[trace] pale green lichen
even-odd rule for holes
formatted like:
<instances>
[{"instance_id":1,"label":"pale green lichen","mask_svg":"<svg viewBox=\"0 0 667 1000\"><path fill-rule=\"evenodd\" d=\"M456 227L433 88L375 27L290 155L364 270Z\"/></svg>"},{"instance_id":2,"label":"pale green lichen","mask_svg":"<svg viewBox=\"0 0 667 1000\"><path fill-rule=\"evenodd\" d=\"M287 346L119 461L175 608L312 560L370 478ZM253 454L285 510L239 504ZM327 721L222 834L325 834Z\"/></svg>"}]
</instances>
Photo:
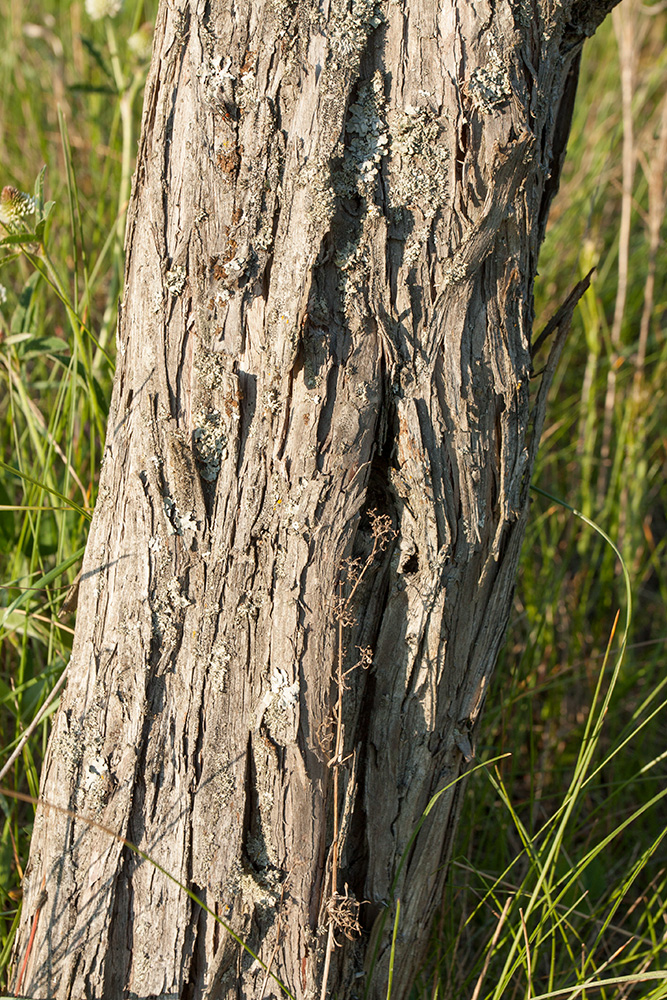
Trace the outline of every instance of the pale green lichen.
<instances>
[{"instance_id":1,"label":"pale green lichen","mask_svg":"<svg viewBox=\"0 0 667 1000\"><path fill-rule=\"evenodd\" d=\"M334 262L339 272L339 278L338 287L344 301L346 309L350 308L353 302L361 295L365 294L370 272L370 257L368 251L368 239L365 234L365 222L373 217L369 212L362 220L359 230L341 246L337 248L334 257Z\"/></svg>"},{"instance_id":2,"label":"pale green lichen","mask_svg":"<svg viewBox=\"0 0 667 1000\"><path fill-rule=\"evenodd\" d=\"M321 231L328 226L336 209L336 195L343 189L355 191L358 178L365 178L366 184L363 194L376 176L379 162L386 151L388 136L377 113L382 103L383 80L379 71L359 94L357 100L350 110L346 129L350 143L342 164L342 172L335 170L336 183L332 184L329 164L338 156L348 97L344 83L350 70L356 71L370 36L385 20L380 4L375 0L353 0L351 8L345 3L335 6L325 23L322 19L318 28L328 39L328 53L322 85L321 125L327 151L321 156L316 155L304 172L304 181L309 187L311 199L308 211L314 226Z\"/></svg>"},{"instance_id":3,"label":"pale green lichen","mask_svg":"<svg viewBox=\"0 0 667 1000\"><path fill-rule=\"evenodd\" d=\"M334 16L329 27L330 43L330 50L335 62L355 66L366 45L370 33L382 24L385 19L377 0L353 0L350 10L344 9L344 15L338 14Z\"/></svg>"},{"instance_id":4,"label":"pale green lichen","mask_svg":"<svg viewBox=\"0 0 667 1000\"><path fill-rule=\"evenodd\" d=\"M228 361L222 353L201 349L196 353L194 365L197 378L201 387L210 392L219 387L224 386L228 374L227 369Z\"/></svg>"},{"instance_id":5,"label":"pale green lichen","mask_svg":"<svg viewBox=\"0 0 667 1000\"><path fill-rule=\"evenodd\" d=\"M467 91L473 102L481 111L487 113L493 111L506 102L511 98L512 92L509 74L494 45L489 51L485 65L477 67L473 72L467 86Z\"/></svg>"},{"instance_id":6,"label":"pale green lichen","mask_svg":"<svg viewBox=\"0 0 667 1000\"><path fill-rule=\"evenodd\" d=\"M203 786L202 790L212 807L212 811L214 815L226 807L231 800L236 790L236 782L233 765L225 751L219 746L209 746L208 751L209 759L210 777ZM213 831L213 843L218 846L215 830Z\"/></svg>"},{"instance_id":7,"label":"pale green lichen","mask_svg":"<svg viewBox=\"0 0 667 1000\"><path fill-rule=\"evenodd\" d=\"M389 139L385 118L384 79L379 69L368 82L360 87L356 101L350 107L346 124L346 147L341 171L337 172L333 188L338 195L348 196L357 193L366 201L368 211L375 203L375 180L379 172L382 159L387 154Z\"/></svg>"},{"instance_id":8,"label":"pale green lichen","mask_svg":"<svg viewBox=\"0 0 667 1000\"><path fill-rule=\"evenodd\" d=\"M349 240L336 250L334 257L334 262L337 268L342 272L349 274L356 272L357 276L361 278L368 272L368 265L365 259L365 255L364 250L360 243L353 240Z\"/></svg>"},{"instance_id":9,"label":"pale green lichen","mask_svg":"<svg viewBox=\"0 0 667 1000\"><path fill-rule=\"evenodd\" d=\"M432 216L446 203L448 192L448 166L449 156L442 123L427 103L420 107L409 105L395 113L391 125L390 196L393 207L411 207L418 204L426 216Z\"/></svg>"},{"instance_id":10,"label":"pale green lichen","mask_svg":"<svg viewBox=\"0 0 667 1000\"><path fill-rule=\"evenodd\" d=\"M378 69L371 78L359 87L355 101L349 108L345 129L345 146L342 158L333 171L333 192L340 203L352 199L356 207L349 206L345 218L353 217L354 221L337 227L334 260L339 273L339 288L347 309L356 297L363 292L369 273L369 248L377 218L382 214L376 200L379 194L377 181L383 159L388 153L389 136L385 115L384 76Z\"/></svg>"},{"instance_id":11,"label":"pale green lichen","mask_svg":"<svg viewBox=\"0 0 667 1000\"><path fill-rule=\"evenodd\" d=\"M240 877L240 888L245 906L254 906L262 913L267 913L273 910L280 895L280 879L277 873L267 873L261 877L246 870Z\"/></svg>"}]
</instances>

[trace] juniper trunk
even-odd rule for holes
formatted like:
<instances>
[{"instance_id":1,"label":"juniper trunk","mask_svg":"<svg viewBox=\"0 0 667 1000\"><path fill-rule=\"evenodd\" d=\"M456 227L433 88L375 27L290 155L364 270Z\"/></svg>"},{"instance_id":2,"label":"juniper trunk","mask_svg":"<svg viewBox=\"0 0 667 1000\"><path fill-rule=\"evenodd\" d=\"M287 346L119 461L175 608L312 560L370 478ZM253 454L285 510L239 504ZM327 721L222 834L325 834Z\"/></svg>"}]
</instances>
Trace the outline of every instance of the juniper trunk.
<instances>
[{"instance_id":1,"label":"juniper trunk","mask_svg":"<svg viewBox=\"0 0 667 1000\"><path fill-rule=\"evenodd\" d=\"M42 779L43 798L77 813L38 810L16 953L17 968L42 903L21 991L39 998L267 998L281 993L265 966L299 999L316 995L382 997L386 993L392 898L401 900L392 996L404 1000L424 954L443 887L462 785L493 665L505 632L527 509L527 492L550 376L568 316L560 324L541 390L530 401L532 292L539 248L565 150L581 46L615 1L401 0L385 4L371 0L239 0L234 4L160 4L128 230L126 290L118 334L118 362L99 497L84 563L74 652ZM256 952L256 960L176 885L85 816L128 838L199 895ZM432 795L447 786L414 840L410 839Z\"/></svg>"}]
</instances>

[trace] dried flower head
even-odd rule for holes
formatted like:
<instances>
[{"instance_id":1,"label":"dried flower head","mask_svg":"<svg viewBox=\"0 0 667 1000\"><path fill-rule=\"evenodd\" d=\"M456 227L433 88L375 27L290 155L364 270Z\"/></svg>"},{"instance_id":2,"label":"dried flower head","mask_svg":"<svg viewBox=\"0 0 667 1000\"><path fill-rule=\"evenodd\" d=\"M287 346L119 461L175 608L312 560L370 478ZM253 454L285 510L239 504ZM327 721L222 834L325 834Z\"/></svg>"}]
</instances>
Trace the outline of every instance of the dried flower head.
<instances>
[{"instance_id":1,"label":"dried flower head","mask_svg":"<svg viewBox=\"0 0 667 1000\"><path fill-rule=\"evenodd\" d=\"M10 225L19 223L28 215L34 214L36 207L36 203L34 198L12 186L8 185L2 189L0 196L0 221L5 225Z\"/></svg>"},{"instance_id":2,"label":"dried flower head","mask_svg":"<svg viewBox=\"0 0 667 1000\"><path fill-rule=\"evenodd\" d=\"M95 21L107 17L113 18L117 15L122 6L123 0L85 0L86 11L91 20Z\"/></svg>"}]
</instances>

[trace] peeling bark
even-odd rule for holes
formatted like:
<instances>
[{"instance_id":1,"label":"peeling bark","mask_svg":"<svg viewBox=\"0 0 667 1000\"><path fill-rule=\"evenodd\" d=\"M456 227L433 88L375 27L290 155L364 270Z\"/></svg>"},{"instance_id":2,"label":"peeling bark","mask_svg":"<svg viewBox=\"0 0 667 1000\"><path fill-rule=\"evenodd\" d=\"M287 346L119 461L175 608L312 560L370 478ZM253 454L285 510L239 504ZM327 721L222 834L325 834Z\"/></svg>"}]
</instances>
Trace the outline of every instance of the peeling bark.
<instances>
[{"instance_id":1,"label":"peeling bark","mask_svg":"<svg viewBox=\"0 0 667 1000\"><path fill-rule=\"evenodd\" d=\"M526 518L529 480L544 412L546 385L530 405L532 292L539 248L565 151L582 42L614 4L558 0L427 2L240 0L232 7L194 0L160 7L128 230L126 292L118 333L118 362L99 497L83 567L75 643L66 693L54 724L42 781L43 798L100 822L140 846L223 917L299 1000L321 993L334 893L360 924L361 935L334 928L326 994L385 996L389 940L379 929L393 890L402 905L392 994L405 999L426 947L454 836L461 782L444 793L407 852L411 836L433 794L467 771L492 668L504 636ZM170 998L269 997L281 992L262 967L174 884L86 819L38 810L16 956L23 957L42 885L47 890L23 988L30 997ZM337 736L338 585L350 557L364 565L373 547L373 512L390 519L396 534L359 583L343 635L342 763L334 761L326 737ZM372 650L372 665L355 668L358 647Z\"/></svg>"}]
</instances>

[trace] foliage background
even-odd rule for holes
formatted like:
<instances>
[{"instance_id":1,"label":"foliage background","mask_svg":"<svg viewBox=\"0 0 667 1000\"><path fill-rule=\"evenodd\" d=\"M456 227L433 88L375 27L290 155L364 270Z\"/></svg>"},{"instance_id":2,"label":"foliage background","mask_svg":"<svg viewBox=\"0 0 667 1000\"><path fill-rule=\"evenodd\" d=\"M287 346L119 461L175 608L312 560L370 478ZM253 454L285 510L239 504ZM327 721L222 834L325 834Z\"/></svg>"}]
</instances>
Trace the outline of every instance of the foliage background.
<instances>
[{"instance_id":1,"label":"foliage background","mask_svg":"<svg viewBox=\"0 0 667 1000\"><path fill-rule=\"evenodd\" d=\"M627 569L634 606L624 657L618 656L622 626L605 656L616 610L627 611L622 563L605 538L561 504L535 492L508 641L489 693L479 760L510 751L499 769L477 770L467 785L457 851L439 926L434 931L432 965L417 984L420 992L453 997L575 996L583 983L607 981L594 995L623 997L642 981L641 996L667 996L665 973L667 854L665 847L665 701L667 460L665 186L667 167L667 15L661 7L625 0L586 47L564 180L553 210L535 291L536 333L591 265L598 268L577 314L555 383L534 484L592 518L615 541ZM63 670L71 648L73 617L57 618L68 586L76 574L94 500L112 378L116 314L123 273L123 227L147 61L146 38L156 0L128 0L115 19L90 20L81 0L6 0L0 12L0 182L30 193L44 163L46 197L56 202L45 230L47 254L4 246L0 277L0 444L0 769ZM33 808L0 795L0 982L3 986L20 900ZM13 789L37 795L50 711L4 780Z\"/></svg>"}]
</instances>

